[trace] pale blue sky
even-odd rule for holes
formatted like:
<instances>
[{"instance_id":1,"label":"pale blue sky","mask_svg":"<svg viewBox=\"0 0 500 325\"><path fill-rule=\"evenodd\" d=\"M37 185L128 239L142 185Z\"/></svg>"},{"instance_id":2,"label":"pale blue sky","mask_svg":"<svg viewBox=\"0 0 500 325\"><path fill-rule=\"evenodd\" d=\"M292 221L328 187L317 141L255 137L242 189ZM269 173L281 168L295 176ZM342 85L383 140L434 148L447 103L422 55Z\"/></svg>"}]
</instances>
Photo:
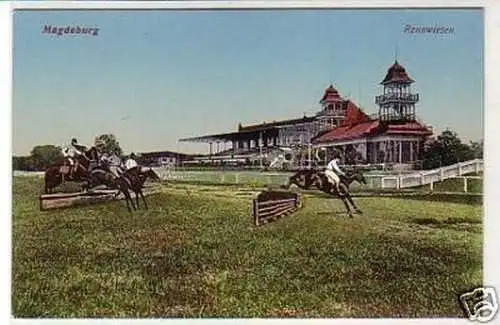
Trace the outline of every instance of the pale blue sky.
<instances>
[{"instance_id":1,"label":"pale blue sky","mask_svg":"<svg viewBox=\"0 0 500 325\"><path fill-rule=\"evenodd\" d=\"M330 81L344 96L348 96L370 113L378 111L373 99L381 90L379 84L393 60L397 43L399 61L416 81L414 88L422 96L416 114L439 132L447 127L457 131L465 141L481 139L483 131L483 15L481 10L385 10L253 11L17 11L14 16L14 54L13 154L26 154L37 144L67 144L72 136L89 145L99 133L115 133L125 151L173 150L192 151L201 147L177 143L178 138L237 130L238 121L247 124L302 116L304 112L311 114L320 108L317 103ZM40 33L45 24L100 27L99 36L53 36ZM405 24L424 26L453 26L455 34L407 34L403 32Z\"/></svg>"}]
</instances>

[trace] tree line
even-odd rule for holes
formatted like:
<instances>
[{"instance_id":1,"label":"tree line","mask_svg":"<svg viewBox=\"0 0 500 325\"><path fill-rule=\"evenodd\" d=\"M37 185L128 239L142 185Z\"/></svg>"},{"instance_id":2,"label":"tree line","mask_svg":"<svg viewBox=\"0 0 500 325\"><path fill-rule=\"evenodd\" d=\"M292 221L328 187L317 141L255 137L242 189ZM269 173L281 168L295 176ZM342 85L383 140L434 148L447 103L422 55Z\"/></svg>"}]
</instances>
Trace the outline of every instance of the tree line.
<instances>
[{"instance_id":1,"label":"tree line","mask_svg":"<svg viewBox=\"0 0 500 325\"><path fill-rule=\"evenodd\" d=\"M26 171L43 171L47 169L47 167L55 163L58 157L61 156L62 147L60 146L49 144L42 145L38 145L32 148L29 156L13 156L12 165L13 170ZM112 134L103 134L96 137L96 140L102 140L104 144L103 147L103 152L114 153L120 156L123 156L123 151L116 137Z\"/></svg>"}]
</instances>

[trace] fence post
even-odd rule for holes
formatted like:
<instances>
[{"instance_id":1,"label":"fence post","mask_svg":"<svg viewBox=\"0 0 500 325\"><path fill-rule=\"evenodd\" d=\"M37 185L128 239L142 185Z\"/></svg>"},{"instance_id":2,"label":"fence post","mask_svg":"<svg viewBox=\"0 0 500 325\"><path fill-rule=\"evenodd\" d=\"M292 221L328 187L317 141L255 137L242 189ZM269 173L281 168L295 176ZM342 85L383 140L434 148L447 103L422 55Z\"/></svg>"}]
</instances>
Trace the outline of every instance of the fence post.
<instances>
[{"instance_id":1,"label":"fence post","mask_svg":"<svg viewBox=\"0 0 500 325\"><path fill-rule=\"evenodd\" d=\"M384 177L381 177L381 187L382 189L385 188L384 179Z\"/></svg>"},{"instance_id":2,"label":"fence post","mask_svg":"<svg viewBox=\"0 0 500 325\"><path fill-rule=\"evenodd\" d=\"M444 179L444 171L442 167L441 166L440 173L440 180L443 181Z\"/></svg>"},{"instance_id":3,"label":"fence post","mask_svg":"<svg viewBox=\"0 0 500 325\"><path fill-rule=\"evenodd\" d=\"M421 185L425 185L425 177L423 173L420 174L420 179Z\"/></svg>"},{"instance_id":4,"label":"fence post","mask_svg":"<svg viewBox=\"0 0 500 325\"><path fill-rule=\"evenodd\" d=\"M459 161L458 166L458 175L461 176L462 174L462 165Z\"/></svg>"},{"instance_id":5,"label":"fence post","mask_svg":"<svg viewBox=\"0 0 500 325\"><path fill-rule=\"evenodd\" d=\"M430 191L433 191L433 187L434 181L431 181L430 184Z\"/></svg>"},{"instance_id":6,"label":"fence post","mask_svg":"<svg viewBox=\"0 0 500 325\"><path fill-rule=\"evenodd\" d=\"M479 160L476 160L475 163L475 173L477 174L479 171L479 164L480 164Z\"/></svg>"},{"instance_id":7,"label":"fence post","mask_svg":"<svg viewBox=\"0 0 500 325\"><path fill-rule=\"evenodd\" d=\"M464 192L467 193L468 189L468 179L467 177L463 177L464 181Z\"/></svg>"},{"instance_id":8,"label":"fence post","mask_svg":"<svg viewBox=\"0 0 500 325\"><path fill-rule=\"evenodd\" d=\"M258 207L258 200L254 198L253 203L254 220L254 223L257 227L259 224Z\"/></svg>"}]
</instances>

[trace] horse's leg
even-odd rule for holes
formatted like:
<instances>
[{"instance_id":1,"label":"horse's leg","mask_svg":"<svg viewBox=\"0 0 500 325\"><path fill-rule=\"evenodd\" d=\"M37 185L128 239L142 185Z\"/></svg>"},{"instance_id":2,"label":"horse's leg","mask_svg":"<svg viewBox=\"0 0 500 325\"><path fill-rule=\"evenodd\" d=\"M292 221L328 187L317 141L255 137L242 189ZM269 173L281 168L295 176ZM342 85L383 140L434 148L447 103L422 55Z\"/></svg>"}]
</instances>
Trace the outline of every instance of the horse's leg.
<instances>
[{"instance_id":1,"label":"horse's leg","mask_svg":"<svg viewBox=\"0 0 500 325\"><path fill-rule=\"evenodd\" d=\"M120 192L124 194L125 199L127 207L130 213L132 211L129 204L129 202L132 206L133 210L136 210L136 208L130 194L128 186L122 183L116 184L119 191L118 194L120 193ZM118 196L117 194L115 197Z\"/></svg>"},{"instance_id":2,"label":"horse's leg","mask_svg":"<svg viewBox=\"0 0 500 325\"><path fill-rule=\"evenodd\" d=\"M360 209L359 208L354 202L350 194L351 193L346 193L346 197L347 199L353 207L356 213L361 214L363 214L362 210Z\"/></svg>"},{"instance_id":3,"label":"horse's leg","mask_svg":"<svg viewBox=\"0 0 500 325\"><path fill-rule=\"evenodd\" d=\"M142 189L140 189L139 192L143 201L144 205L146 210L148 210L148 208L146 200L144 195Z\"/></svg>"},{"instance_id":4,"label":"horse's leg","mask_svg":"<svg viewBox=\"0 0 500 325\"><path fill-rule=\"evenodd\" d=\"M345 206L348 214L350 218L351 217L352 218L353 216L351 208L345 195L338 193L338 197L341 199Z\"/></svg>"},{"instance_id":5,"label":"horse's leg","mask_svg":"<svg viewBox=\"0 0 500 325\"><path fill-rule=\"evenodd\" d=\"M343 192L336 189L338 188L336 186L332 186L334 187L331 190L331 194L333 194L337 196L337 197L341 199L345 206L348 214L351 219L353 216L352 211L345 194L340 192Z\"/></svg>"},{"instance_id":6,"label":"horse's leg","mask_svg":"<svg viewBox=\"0 0 500 325\"><path fill-rule=\"evenodd\" d=\"M134 189L134 191L136 203L137 208L139 208L140 204L139 203L139 191L138 189Z\"/></svg>"},{"instance_id":7,"label":"horse's leg","mask_svg":"<svg viewBox=\"0 0 500 325\"><path fill-rule=\"evenodd\" d=\"M133 209L133 210L137 210L132 198L128 189L123 192L124 193L127 206L129 212L133 212L132 211L130 207L129 204L129 201L131 205Z\"/></svg>"},{"instance_id":8,"label":"horse's leg","mask_svg":"<svg viewBox=\"0 0 500 325\"><path fill-rule=\"evenodd\" d=\"M362 214L362 212L354 202L349 192L348 188L345 184L341 184L340 188L342 192L342 193L354 209L356 213L361 214Z\"/></svg>"}]
</instances>

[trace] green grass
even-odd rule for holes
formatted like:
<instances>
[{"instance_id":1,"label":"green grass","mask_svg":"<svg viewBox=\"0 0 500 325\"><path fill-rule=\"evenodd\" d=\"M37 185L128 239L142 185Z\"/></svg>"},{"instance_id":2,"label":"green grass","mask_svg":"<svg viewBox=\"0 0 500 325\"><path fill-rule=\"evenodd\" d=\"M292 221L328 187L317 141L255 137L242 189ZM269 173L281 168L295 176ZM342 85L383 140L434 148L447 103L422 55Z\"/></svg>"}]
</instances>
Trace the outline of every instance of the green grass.
<instances>
[{"instance_id":1,"label":"green grass","mask_svg":"<svg viewBox=\"0 0 500 325\"><path fill-rule=\"evenodd\" d=\"M12 298L13 314L17 317L197 317L201 316L270 317L463 317L457 298L459 293L482 284L482 207L478 204L471 204L389 198L360 198L356 201L366 214L350 219L335 212L344 211L341 202L318 196L305 195L305 207L293 215L258 229L252 225L250 196L237 196L237 188L178 185L165 186L165 191L148 198L151 210L128 213L122 201L82 208L39 212L37 199L42 185L38 178L16 177L13 184L13 267Z\"/></svg>"},{"instance_id":2,"label":"green grass","mask_svg":"<svg viewBox=\"0 0 500 325\"><path fill-rule=\"evenodd\" d=\"M464 179L446 179L445 181L439 182L433 184L434 189L433 190L437 192L464 192ZM467 193L483 193L483 179L468 179L467 184ZM426 186L429 187L429 185Z\"/></svg>"}]
</instances>

